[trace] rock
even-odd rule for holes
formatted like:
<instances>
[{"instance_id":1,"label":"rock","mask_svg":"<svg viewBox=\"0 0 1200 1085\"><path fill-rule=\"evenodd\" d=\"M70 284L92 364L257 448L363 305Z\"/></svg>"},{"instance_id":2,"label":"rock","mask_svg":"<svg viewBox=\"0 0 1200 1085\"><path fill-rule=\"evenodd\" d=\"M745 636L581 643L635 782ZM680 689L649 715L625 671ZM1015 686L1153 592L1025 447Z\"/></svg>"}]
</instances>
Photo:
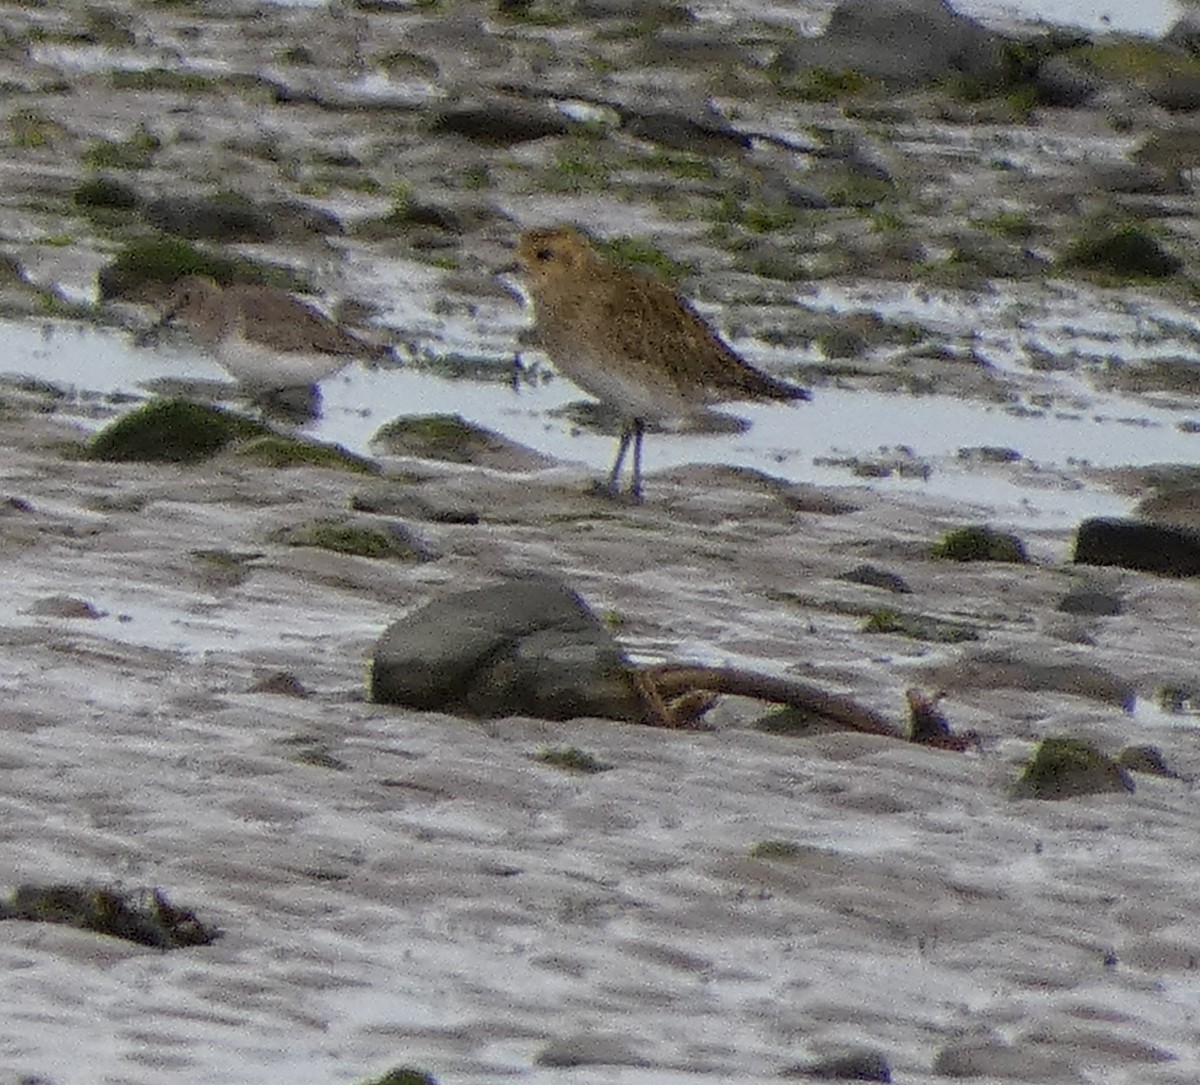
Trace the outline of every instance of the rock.
<instances>
[{"instance_id":1,"label":"rock","mask_svg":"<svg viewBox=\"0 0 1200 1085\"><path fill-rule=\"evenodd\" d=\"M413 456L418 458L484 466L507 471L532 471L554 464L553 459L488 429L465 421L461 416L440 414L400 417L382 426L372 437L369 443L372 449L384 454Z\"/></svg>"},{"instance_id":2,"label":"rock","mask_svg":"<svg viewBox=\"0 0 1200 1085\"><path fill-rule=\"evenodd\" d=\"M1028 559L1022 541L1014 534L997 531L985 525L976 525L953 530L947 533L931 550L931 556L936 559L954 560L962 562L979 561L1018 563L1027 563Z\"/></svg>"},{"instance_id":3,"label":"rock","mask_svg":"<svg viewBox=\"0 0 1200 1085\"><path fill-rule=\"evenodd\" d=\"M1200 532L1186 527L1149 523L1119 518L1092 518L1081 524L1077 533L1074 560L1076 564L1100 566L1115 566L1170 576L1185 577L1200 575Z\"/></svg>"},{"instance_id":4,"label":"rock","mask_svg":"<svg viewBox=\"0 0 1200 1085\"><path fill-rule=\"evenodd\" d=\"M850 571L840 575L838 579L871 587L879 588L898 594L907 594L912 592L911 588L899 574L884 570L868 564L860 564Z\"/></svg>"},{"instance_id":5,"label":"rock","mask_svg":"<svg viewBox=\"0 0 1200 1085\"><path fill-rule=\"evenodd\" d=\"M912 86L960 74L985 83L997 83L1004 77L1004 39L972 18L960 14L942 0L843 0L834 11L823 36L801 40L781 50L776 59L777 70L784 75L796 75L813 66L836 72L852 71L893 88Z\"/></svg>"},{"instance_id":6,"label":"rock","mask_svg":"<svg viewBox=\"0 0 1200 1085\"><path fill-rule=\"evenodd\" d=\"M1104 89L1105 82L1077 59L1068 55L1059 54L1047 58L1038 65L1033 81L1038 103L1043 106L1072 108L1085 105Z\"/></svg>"},{"instance_id":7,"label":"rock","mask_svg":"<svg viewBox=\"0 0 1200 1085\"><path fill-rule=\"evenodd\" d=\"M435 560L436 555L424 540L403 524L362 516L345 516L336 518L323 518L279 529L271 535L271 541L291 546L310 547L366 558L421 562Z\"/></svg>"},{"instance_id":8,"label":"rock","mask_svg":"<svg viewBox=\"0 0 1200 1085\"><path fill-rule=\"evenodd\" d=\"M807 1078L824 1081L860 1081L890 1083L892 1078L889 1064L884 1055L874 1049L864 1048L844 1051L819 1058L809 1063L801 1064L784 1069L780 1076L787 1078Z\"/></svg>"},{"instance_id":9,"label":"rock","mask_svg":"<svg viewBox=\"0 0 1200 1085\"><path fill-rule=\"evenodd\" d=\"M1177 47L1193 54L1200 54L1200 15L1192 11L1186 11L1183 15L1170 27L1162 37L1163 42Z\"/></svg>"},{"instance_id":10,"label":"rock","mask_svg":"<svg viewBox=\"0 0 1200 1085\"><path fill-rule=\"evenodd\" d=\"M30 615L71 619L84 619L95 620L103 616L103 612L87 600L67 595L53 595L38 599L29 607Z\"/></svg>"},{"instance_id":11,"label":"rock","mask_svg":"<svg viewBox=\"0 0 1200 1085\"><path fill-rule=\"evenodd\" d=\"M375 645L367 698L374 702L483 718L522 715L551 720L590 716L637 722L645 717L629 664L615 639L575 592L550 577L532 575L497 585L444 597L391 624Z\"/></svg>"},{"instance_id":12,"label":"rock","mask_svg":"<svg viewBox=\"0 0 1200 1085\"><path fill-rule=\"evenodd\" d=\"M1070 737L1052 737L1041 742L1013 790L1013 797L1058 800L1090 794L1134 791L1135 786L1128 772L1113 759L1102 754L1088 743Z\"/></svg>"},{"instance_id":13,"label":"rock","mask_svg":"<svg viewBox=\"0 0 1200 1085\"><path fill-rule=\"evenodd\" d=\"M164 197L150 202L142 208L142 215L147 223L164 232L192 239L212 240L227 243L260 243L274 240L277 232L270 215L259 209L248 199L233 195Z\"/></svg>"},{"instance_id":14,"label":"rock","mask_svg":"<svg viewBox=\"0 0 1200 1085\"><path fill-rule=\"evenodd\" d=\"M441 135L456 135L487 146L496 147L509 146L553 136L564 136L572 130L572 123L559 111L548 106L501 98L479 105L460 105L447 108L436 114L431 124L431 132Z\"/></svg>"},{"instance_id":15,"label":"rock","mask_svg":"<svg viewBox=\"0 0 1200 1085\"><path fill-rule=\"evenodd\" d=\"M184 463L196 462L215 455L233 442L266 435L270 432L262 424L221 409L180 399L154 401L126 415L95 433L87 445L88 456L98 460Z\"/></svg>"},{"instance_id":16,"label":"rock","mask_svg":"<svg viewBox=\"0 0 1200 1085\"><path fill-rule=\"evenodd\" d=\"M986 649L950 662L923 668L920 672L920 682L952 692L973 689L1018 689L1028 692L1054 692L1083 697L1131 710L1137 694L1131 685L1105 669L1068 658L1056 659L1046 651L1025 659L1014 651L1002 649Z\"/></svg>"},{"instance_id":17,"label":"rock","mask_svg":"<svg viewBox=\"0 0 1200 1085\"><path fill-rule=\"evenodd\" d=\"M1200 108L1200 76L1183 72L1166 72L1155 80L1147 89L1148 96L1153 103L1173 112L1193 112Z\"/></svg>"},{"instance_id":18,"label":"rock","mask_svg":"<svg viewBox=\"0 0 1200 1085\"><path fill-rule=\"evenodd\" d=\"M1036 1052L1030 1052L989 1038L963 1040L946 1044L936 1052L933 1062L933 1073L950 1078L985 1078L1039 1085L1053 1082L1057 1085L1084 1081L1083 1076L1072 1066L1064 1061Z\"/></svg>"},{"instance_id":19,"label":"rock","mask_svg":"<svg viewBox=\"0 0 1200 1085\"><path fill-rule=\"evenodd\" d=\"M734 128L717 113L704 112L697 116L679 111L620 109L622 129L626 133L671 149L709 156L741 155L751 147L750 137Z\"/></svg>"},{"instance_id":20,"label":"rock","mask_svg":"<svg viewBox=\"0 0 1200 1085\"><path fill-rule=\"evenodd\" d=\"M1057 608L1060 612L1091 617L1106 617L1120 615L1124 609L1122 598L1116 593L1090 583L1084 582L1073 586L1059 603Z\"/></svg>"},{"instance_id":21,"label":"rock","mask_svg":"<svg viewBox=\"0 0 1200 1085\"><path fill-rule=\"evenodd\" d=\"M1145 774L1177 779L1180 775L1168 767L1161 752L1157 747L1149 745L1139 745L1124 748L1118 756L1117 763L1124 769Z\"/></svg>"},{"instance_id":22,"label":"rock","mask_svg":"<svg viewBox=\"0 0 1200 1085\"><path fill-rule=\"evenodd\" d=\"M590 1034L583 1034L549 1041L534 1057L534 1065L561 1068L603 1065L644 1067L650 1065L645 1058L637 1054L633 1046L620 1037Z\"/></svg>"}]
</instances>

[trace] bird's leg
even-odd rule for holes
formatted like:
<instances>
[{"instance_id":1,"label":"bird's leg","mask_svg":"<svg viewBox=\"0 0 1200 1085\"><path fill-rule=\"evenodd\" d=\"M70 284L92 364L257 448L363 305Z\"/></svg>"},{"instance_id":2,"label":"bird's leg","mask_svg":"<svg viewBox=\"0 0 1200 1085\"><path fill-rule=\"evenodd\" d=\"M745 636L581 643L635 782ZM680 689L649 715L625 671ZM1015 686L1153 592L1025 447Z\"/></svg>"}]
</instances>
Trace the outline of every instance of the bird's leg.
<instances>
[{"instance_id":1,"label":"bird's leg","mask_svg":"<svg viewBox=\"0 0 1200 1085\"><path fill-rule=\"evenodd\" d=\"M633 424L628 424L622 430L615 460L607 481L607 490L614 495L618 493L619 475L634 431Z\"/></svg>"},{"instance_id":2,"label":"bird's leg","mask_svg":"<svg viewBox=\"0 0 1200 1085\"><path fill-rule=\"evenodd\" d=\"M645 423L641 418L634 418L632 426L634 445L632 475L630 495L634 502L639 503L643 500L642 487L642 454Z\"/></svg>"}]
</instances>

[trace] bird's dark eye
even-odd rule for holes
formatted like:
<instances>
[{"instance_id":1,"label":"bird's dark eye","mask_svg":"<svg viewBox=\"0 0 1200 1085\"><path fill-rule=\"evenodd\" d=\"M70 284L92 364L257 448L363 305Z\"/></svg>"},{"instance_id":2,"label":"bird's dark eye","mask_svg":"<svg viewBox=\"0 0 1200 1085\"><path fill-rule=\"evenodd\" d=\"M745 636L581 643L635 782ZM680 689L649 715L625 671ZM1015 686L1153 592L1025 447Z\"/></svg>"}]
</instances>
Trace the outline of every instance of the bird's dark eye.
<instances>
[{"instance_id":1,"label":"bird's dark eye","mask_svg":"<svg viewBox=\"0 0 1200 1085\"><path fill-rule=\"evenodd\" d=\"M554 257L554 251L550 248L542 248L537 251L535 255L537 260L540 262L550 262Z\"/></svg>"}]
</instances>

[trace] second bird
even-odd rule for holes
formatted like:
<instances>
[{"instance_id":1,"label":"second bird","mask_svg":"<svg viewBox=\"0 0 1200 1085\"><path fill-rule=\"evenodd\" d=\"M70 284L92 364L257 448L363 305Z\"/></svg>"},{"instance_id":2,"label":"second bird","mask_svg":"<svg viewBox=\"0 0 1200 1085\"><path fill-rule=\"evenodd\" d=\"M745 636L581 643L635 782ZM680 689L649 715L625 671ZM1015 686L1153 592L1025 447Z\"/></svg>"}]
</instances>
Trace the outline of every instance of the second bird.
<instances>
[{"instance_id":1,"label":"second bird","mask_svg":"<svg viewBox=\"0 0 1200 1085\"><path fill-rule=\"evenodd\" d=\"M619 410L624 420L618 451L606 485L610 493L618 493L622 465L632 441L633 461L629 494L636 502L642 499L642 446L646 422L683 418L713 403L737 400L807 400L809 391L770 376L748 364L701 318L688 302L666 286L632 270L612 264L595 251L586 235L573 227L528 230L519 240L518 260L536 310L537 341L562 373L586 392Z\"/></svg>"},{"instance_id":2,"label":"second bird","mask_svg":"<svg viewBox=\"0 0 1200 1085\"><path fill-rule=\"evenodd\" d=\"M263 285L237 284L223 288L207 277L188 276L173 284L160 325L177 318L185 323L198 343L212 353L220 365L251 392L262 393L315 384L355 360L380 359L388 353L386 348L377 347L360 339L312 307L280 289Z\"/></svg>"}]
</instances>

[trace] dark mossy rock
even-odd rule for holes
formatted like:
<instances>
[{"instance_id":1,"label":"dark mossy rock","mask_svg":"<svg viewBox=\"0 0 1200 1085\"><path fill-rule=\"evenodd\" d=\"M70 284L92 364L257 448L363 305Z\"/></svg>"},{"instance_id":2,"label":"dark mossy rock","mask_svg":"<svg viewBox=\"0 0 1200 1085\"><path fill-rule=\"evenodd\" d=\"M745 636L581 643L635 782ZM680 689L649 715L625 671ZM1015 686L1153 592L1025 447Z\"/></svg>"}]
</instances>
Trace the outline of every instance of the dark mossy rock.
<instances>
[{"instance_id":1,"label":"dark mossy rock","mask_svg":"<svg viewBox=\"0 0 1200 1085\"><path fill-rule=\"evenodd\" d=\"M98 431L87 444L87 455L93 459L115 461L194 463L213 456L236 441L262 437L270 433L268 428L256 421L220 408L176 398L154 401L128 414Z\"/></svg>"},{"instance_id":2,"label":"dark mossy rock","mask_svg":"<svg viewBox=\"0 0 1200 1085\"><path fill-rule=\"evenodd\" d=\"M1176 577L1200 576L1200 532L1186 527L1115 518L1094 518L1081 523L1077 533L1074 557L1075 564L1101 566L1114 566Z\"/></svg>"},{"instance_id":3,"label":"dark mossy rock","mask_svg":"<svg viewBox=\"0 0 1200 1085\"><path fill-rule=\"evenodd\" d=\"M1128 225L1090 237L1081 238L1070 246L1061 261L1064 266L1101 272L1127 279L1159 279L1174 276L1183 266L1182 260L1168 251L1141 226Z\"/></svg>"},{"instance_id":4,"label":"dark mossy rock","mask_svg":"<svg viewBox=\"0 0 1200 1085\"><path fill-rule=\"evenodd\" d=\"M486 428L466 421L459 415L437 414L399 417L381 427L371 438L370 446L382 453L411 456L416 458L477 465L512 471L535 470L553 464L552 459Z\"/></svg>"},{"instance_id":5,"label":"dark mossy rock","mask_svg":"<svg viewBox=\"0 0 1200 1085\"><path fill-rule=\"evenodd\" d=\"M564 136L574 127L565 115L549 106L510 99L499 98L494 101L477 105L457 105L443 109L434 116L431 122L431 132L440 135L455 135L486 146L501 147L537 140L551 136Z\"/></svg>"},{"instance_id":6,"label":"dark mossy rock","mask_svg":"<svg viewBox=\"0 0 1200 1085\"><path fill-rule=\"evenodd\" d=\"M1117 761L1102 754L1088 742L1068 737L1051 737L1041 742L1013 790L1013 797L1058 800L1084 795L1114 792L1133 792L1134 784L1128 773Z\"/></svg>"},{"instance_id":7,"label":"dark mossy rock","mask_svg":"<svg viewBox=\"0 0 1200 1085\"><path fill-rule=\"evenodd\" d=\"M112 178L97 175L82 182L72 192L72 202L78 207L121 211L132 210L138 205L139 198L132 186Z\"/></svg>"},{"instance_id":8,"label":"dark mossy rock","mask_svg":"<svg viewBox=\"0 0 1200 1085\"><path fill-rule=\"evenodd\" d=\"M388 1071L380 1077L363 1083L363 1085L438 1085L437 1079L431 1073L417 1068L404 1066L392 1069Z\"/></svg>"},{"instance_id":9,"label":"dark mossy rock","mask_svg":"<svg viewBox=\"0 0 1200 1085\"><path fill-rule=\"evenodd\" d=\"M376 475L381 473L381 466L374 461L357 455L338 445L306 440L271 434L248 441L237 450L238 455L274 468L284 468L304 466L322 467L361 474Z\"/></svg>"},{"instance_id":10,"label":"dark mossy rock","mask_svg":"<svg viewBox=\"0 0 1200 1085\"><path fill-rule=\"evenodd\" d=\"M489 587L442 597L390 625L375 646L367 696L370 701L480 718L520 715L556 721L587 716L639 722L647 716L635 686L632 669L611 633L575 592L551 578L535 575Z\"/></svg>"},{"instance_id":11,"label":"dark mossy rock","mask_svg":"<svg viewBox=\"0 0 1200 1085\"><path fill-rule=\"evenodd\" d=\"M271 535L271 541L297 547L311 547L359 557L410 562L432 561L437 556L421 538L402 524L370 518L369 517L324 518L280 529Z\"/></svg>"},{"instance_id":12,"label":"dark mossy rock","mask_svg":"<svg viewBox=\"0 0 1200 1085\"><path fill-rule=\"evenodd\" d=\"M886 1058L881 1052L867 1048L856 1048L823 1056L810 1062L797 1065L781 1070L781 1076L787 1078L804 1078L820 1081L838 1081L843 1082L858 1081L888 1083L892 1081L890 1066Z\"/></svg>"},{"instance_id":13,"label":"dark mossy rock","mask_svg":"<svg viewBox=\"0 0 1200 1085\"><path fill-rule=\"evenodd\" d=\"M143 302L160 298L164 287L187 275L208 276L224 286L236 282L270 284L291 291L305 291L308 285L303 276L285 268L259 264L249 260L229 257L197 247L181 237L156 236L127 243L112 262L101 269L98 275L99 294L102 301L121 299Z\"/></svg>"},{"instance_id":14,"label":"dark mossy rock","mask_svg":"<svg viewBox=\"0 0 1200 1085\"><path fill-rule=\"evenodd\" d=\"M567 771L582 774L596 774L613 769L612 765L601 761L587 752L577 747L547 747L537 751L533 758L536 762Z\"/></svg>"},{"instance_id":15,"label":"dark mossy rock","mask_svg":"<svg viewBox=\"0 0 1200 1085\"><path fill-rule=\"evenodd\" d=\"M165 950L210 944L222 934L217 928L202 923L192 911L173 905L159 889L132 891L97 885L22 885L15 890L10 900L0 903L0 919L45 922L70 926Z\"/></svg>"},{"instance_id":16,"label":"dark mossy rock","mask_svg":"<svg viewBox=\"0 0 1200 1085\"><path fill-rule=\"evenodd\" d=\"M849 571L839 575L837 579L866 586L880 589L899 594L910 594L913 590L900 575L868 564L861 564Z\"/></svg>"},{"instance_id":17,"label":"dark mossy rock","mask_svg":"<svg viewBox=\"0 0 1200 1085\"><path fill-rule=\"evenodd\" d=\"M104 301L120 298L139 299L146 284L167 284L185 276L195 274L209 277L224 285L234 280L238 265L234 260L196 248L187 242L176 238L162 237L128 243L113 261L100 270L98 277L100 299Z\"/></svg>"},{"instance_id":18,"label":"dark mossy rock","mask_svg":"<svg viewBox=\"0 0 1200 1085\"><path fill-rule=\"evenodd\" d=\"M1022 541L1014 534L997 531L985 525L974 525L953 530L947 533L931 550L931 557L936 559L953 560L962 562L979 561L1017 563L1023 564L1029 561Z\"/></svg>"}]
</instances>

